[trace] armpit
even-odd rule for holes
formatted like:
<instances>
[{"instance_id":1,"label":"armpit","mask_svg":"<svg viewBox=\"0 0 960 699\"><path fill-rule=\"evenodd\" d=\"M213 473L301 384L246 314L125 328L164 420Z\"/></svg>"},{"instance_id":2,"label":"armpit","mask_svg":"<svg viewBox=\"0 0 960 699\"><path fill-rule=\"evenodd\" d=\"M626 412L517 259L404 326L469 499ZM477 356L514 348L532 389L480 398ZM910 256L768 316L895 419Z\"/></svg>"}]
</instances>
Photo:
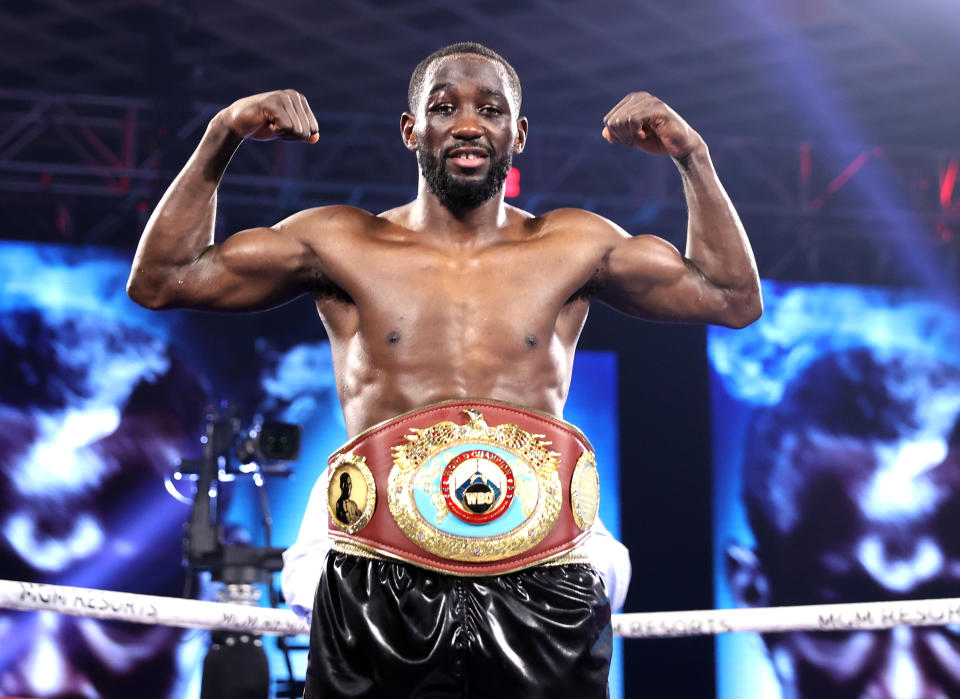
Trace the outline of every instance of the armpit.
<instances>
[{"instance_id":1,"label":"armpit","mask_svg":"<svg viewBox=\"0 0 960 699\"><path fill-rule=\"evenodd\" d=\"M614 248L610 247L605 252L596 268L591 276L583 286L579 289L566 301L565 305L581 300L588 300L596 296L600 291L601 281L608 271L610 254Z\"/></svg>"},{"instance_id":2,"label":"armpit","mask_svg":"<svg viewBox=\"0 0 960 699\"><path fill-rule=\"evenodd\" d=\"M354 300L342 289L318 272L311 281L311 293L313 294L315 301L321 301L328 300L353 305L355 305Z\"/></svg>"}]
</instances>

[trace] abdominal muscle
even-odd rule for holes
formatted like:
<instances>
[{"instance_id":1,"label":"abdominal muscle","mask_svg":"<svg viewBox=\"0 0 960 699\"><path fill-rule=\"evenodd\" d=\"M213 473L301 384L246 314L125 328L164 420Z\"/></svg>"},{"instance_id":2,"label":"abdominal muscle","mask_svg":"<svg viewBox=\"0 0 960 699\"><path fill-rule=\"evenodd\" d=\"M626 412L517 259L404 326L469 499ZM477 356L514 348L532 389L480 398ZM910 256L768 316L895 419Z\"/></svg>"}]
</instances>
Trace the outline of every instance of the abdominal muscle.
<instances>
[{"instance_id":1,"label":"abdominal muscle","mask_svg":"<svg viewBox=\"0 0 960 699\"><path fill-rule=\"evenodd\" d=\"M407 339L408 347L379 348L369 352L359 336L346 343L332 342L338 389L350 438L367 428L405 412L448 399L471 398L501 400L561 417L572 371L572 355L555 336L543 347L529 348L520 337L518 349L503 347L501 342L490 342L452 352L434 344Z\"/></svg>"}]
</instances>

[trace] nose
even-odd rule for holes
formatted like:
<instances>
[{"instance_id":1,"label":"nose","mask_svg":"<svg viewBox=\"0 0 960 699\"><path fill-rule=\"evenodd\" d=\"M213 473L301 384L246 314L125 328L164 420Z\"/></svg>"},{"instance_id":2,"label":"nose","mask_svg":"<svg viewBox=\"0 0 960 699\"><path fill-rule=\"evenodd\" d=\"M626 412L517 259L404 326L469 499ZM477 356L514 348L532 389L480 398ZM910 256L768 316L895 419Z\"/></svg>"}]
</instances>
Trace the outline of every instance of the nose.
<instances>
[{"instance_id":1,"label":"nose","mask_svg":"<svg viewBox=\"0 0 960 699\"><path fill-rule=\"evenodd\" d=\"M83 680L65 652L60 629L61 621L53 612L38 612L36 621L29 647L21 652L14 672L4 678L3 692L13 692L27 696L35 692L45 696L64 695L78 689ZM8 686L11 681L15 684L20 684L23 688Z\"/></svg>"},{"instance_id":2,"label":"nose","mask_svg":"<svg viewBox=\"0 0 960 699\"><path fill-rule=\"evenodd\" d=\"M463 113L457 121L452 131L452 135L456 138L464 140L475 140L480 138L484 133L479 121L475 115L468 113Z\"/></svg>"},{"instance_id":3,"label":"nose","mask_svg":"<svg viewBox=\"0 0 960 699\"><path fill-rule=\"evenodd\" d=\"M931 696L919 661L915 630L908 627L898 627L892 630L890 645L882 664L878 678L882 691L879 695L890 699L925 699Z\"/></svg>"}]
</instances>

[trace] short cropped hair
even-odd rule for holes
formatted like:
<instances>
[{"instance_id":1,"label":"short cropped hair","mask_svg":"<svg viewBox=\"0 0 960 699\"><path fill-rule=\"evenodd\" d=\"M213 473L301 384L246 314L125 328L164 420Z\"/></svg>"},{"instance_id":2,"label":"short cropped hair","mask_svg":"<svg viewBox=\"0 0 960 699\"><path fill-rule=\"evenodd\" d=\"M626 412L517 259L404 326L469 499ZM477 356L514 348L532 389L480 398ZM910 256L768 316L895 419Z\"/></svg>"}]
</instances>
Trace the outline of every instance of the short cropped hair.
<instances>
[{"instance_id":1,"label":"short cropped hair","mask_svg":"<svg viewBox=\"0 0 960 699\"><path fill-rule=\"evenodd\" d=\"M805 503L818 501L823 508L833 507L826 501L843 495L853 484L866 482L874 473L877 464L857 462L838 464L804 464L804 470L790 459L791 444L803 436L817 433L841 438L848 437L876 444L900 442L930 431L942 434L950 448L960 447L960 413L957 396L960 392L960 368L943 360L911 354L880 355L871 348L859 347L829 353L815 360L791 381L778 405L759 409L752 421L745 450L743 494L748 518L759 552L770 558L783 548L782 542L798 523ZM960 477L951 476L955 487L960 487ZM834 510L850 509L841 503Z\"/></svg>"},{"instance_id":2,"label":"short cropped hair","mask_svg":"<svg viewBox=\"0 0 960 699\"><path fill-rule=\"evenodd\" d=\"M515 70L510 63L499 54L483 45L473 42L460 42L442 48L429 55L418 64L412 74L408 89L408 105L411 112L416 113L425 78L428 70L434 62L448 56L463 55L478 55L499 62L506 70L508 81L508 86L515 103L515 107L519 112L522 96L519 78Z\"/></svg>"}]
</instances>

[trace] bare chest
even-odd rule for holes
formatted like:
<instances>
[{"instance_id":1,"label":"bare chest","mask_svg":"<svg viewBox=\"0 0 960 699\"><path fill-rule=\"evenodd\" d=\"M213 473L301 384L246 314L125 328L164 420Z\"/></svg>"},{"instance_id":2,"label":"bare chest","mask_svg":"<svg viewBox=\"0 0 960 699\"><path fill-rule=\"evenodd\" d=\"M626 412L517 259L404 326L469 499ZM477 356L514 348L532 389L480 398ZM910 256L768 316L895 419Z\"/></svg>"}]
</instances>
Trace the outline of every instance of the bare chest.
<instances>
[{"instance_id":1,"label":"bare chest","mask_svg":"<svg viewBox=\"0 0 960 699\"><path fill-rule=\"evenodd\" d=\"M440 251L424 246L404 244L372 246L350 265L340 270L338 284L349 296L356 308L360 330L371 333L416 330L431 333L436 337L455 335L469 342L527 342L531 334L540 342L563 317L570 301L590 279L592 270L588 264L571 259L556 247L533 243L502 244L480 251Z\"/></svg>"},{"instance_id":2,"label":"bare chest","mask_svg":"<svg viewBox=\"0 0 960 699\"><path fill-rule=\"evenodd\" d=\"M569 383L573 351L587 313L588 303L579 293L594 274L594 266L553 247L527 244L498 246L478 252L438 251L422 245L373 246L362 256L341 259L330 275L344 295L318 300L318 308L330 335L340 394L349 424L360 428L413 407L457 396L478 396L505 400L560 414Z\"/></svg>"}]
</instances>

